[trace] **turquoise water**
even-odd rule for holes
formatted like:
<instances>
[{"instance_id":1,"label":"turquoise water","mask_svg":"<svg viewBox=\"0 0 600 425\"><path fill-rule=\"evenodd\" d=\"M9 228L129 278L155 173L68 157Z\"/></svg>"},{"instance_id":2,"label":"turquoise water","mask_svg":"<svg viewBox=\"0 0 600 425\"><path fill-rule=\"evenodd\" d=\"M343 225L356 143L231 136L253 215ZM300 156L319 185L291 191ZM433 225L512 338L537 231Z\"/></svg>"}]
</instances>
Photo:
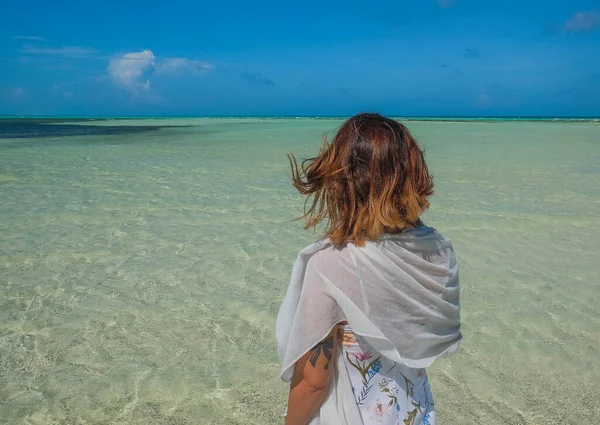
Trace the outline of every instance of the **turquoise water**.
<instances>
[{"instance_id":1,"label":"turquoise water","mask_svg":"<svg viewBox=\"0 0 600 425\"><path fill-rule=\"evenodd\" d=\"M297 251L316 237L292 220L301 211L302 201L290 185L285 154L290 151L303 158L315 153L323 133L335 131L341 120L187 119L159 120L97 121L20 134L0 141L0 424L280 424L286 397L286 386L279 380L274 335L274 321ZM598 260L600 249L600 125L592 122L575 123L503 122L412 122L408 124L426 150L426 157L436 180L436 193L424 220L452 238L461 266L464 342L459 356L434 364L430 373L440 423L530 424L595 423L600 417L600 332Z\"/></svg>"}]
</instances>

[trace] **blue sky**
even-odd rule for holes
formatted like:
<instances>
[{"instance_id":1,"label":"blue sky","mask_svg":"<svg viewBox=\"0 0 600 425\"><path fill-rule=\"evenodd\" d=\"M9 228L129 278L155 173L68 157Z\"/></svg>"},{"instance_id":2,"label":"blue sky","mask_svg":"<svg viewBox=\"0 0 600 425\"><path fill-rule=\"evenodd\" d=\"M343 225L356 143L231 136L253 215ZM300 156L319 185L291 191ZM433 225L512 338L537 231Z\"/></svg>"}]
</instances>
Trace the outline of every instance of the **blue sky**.
<instances>
[{"instance_id":1,"label":"blue sky","mask_svg":"<svg viewBox=\"0 0 600 425\"><path fill-rule=\"evenodd\" d=\"M21 0L4 4L0 16L0 114L63 115L347 115L368 110L393 115L503 115L600 116L600 2L596 0L535 1L425 0L402 1L382 0L278 2L233 2L225 0L217 2L115 1L92 2L65 0L58 2Z\"/></svg>"}]
</instances>

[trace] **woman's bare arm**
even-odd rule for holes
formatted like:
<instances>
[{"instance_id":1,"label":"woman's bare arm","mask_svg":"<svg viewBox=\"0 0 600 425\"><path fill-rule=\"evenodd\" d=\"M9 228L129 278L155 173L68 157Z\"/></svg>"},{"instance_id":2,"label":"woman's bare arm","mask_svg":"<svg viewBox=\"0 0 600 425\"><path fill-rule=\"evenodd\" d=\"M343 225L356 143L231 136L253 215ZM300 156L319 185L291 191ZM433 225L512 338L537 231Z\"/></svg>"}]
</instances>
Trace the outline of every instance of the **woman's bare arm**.
<instances>
[{"instance_id":1,"label":"woman's bare arm","mask_svg":"<svg viewBox=\"0 0 600 425\"><path fill-rule=\"evenodd\" d=\"M330 334L298 360L294 368L287 408L286 425L306 425L320 407L328 391L334 373L337 350L336 337L337 327L334 327Z\"/></svg>"}]
</instances>

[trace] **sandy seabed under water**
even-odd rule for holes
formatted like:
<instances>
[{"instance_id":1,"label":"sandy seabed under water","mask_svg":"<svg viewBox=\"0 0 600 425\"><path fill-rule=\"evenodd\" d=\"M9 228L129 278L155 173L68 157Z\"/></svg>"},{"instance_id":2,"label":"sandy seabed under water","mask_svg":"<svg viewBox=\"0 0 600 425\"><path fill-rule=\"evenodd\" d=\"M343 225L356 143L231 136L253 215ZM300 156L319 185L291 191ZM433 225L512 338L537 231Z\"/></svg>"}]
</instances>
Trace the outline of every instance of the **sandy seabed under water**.
<instances>
[{"instance_id":1,"label":"sandy seabed under water","mask_svg":"<svg viewBox=\"0 0 600 425\"><path fill-rule=\"evenodd\" d=\"M332 120L184 119L80 123L59 132L0 138L0 424L281 424L287 389L280 379L274 334L275 319L296 253L316 237L291 220L301 212L302 201L290 184L285 153L293 152L303 159L316 153L323 133L334 131L341 122ZM424 147L437 191L423 220L453 240L461 268L464 343L458 356L435 363L429 371L439 424L600 424L600 280L600 125L592 123L543 123L521 122L473 123L412 122L407 124ZM119 125L124 131L102 130Z\"/></svg>"}]
</instances>

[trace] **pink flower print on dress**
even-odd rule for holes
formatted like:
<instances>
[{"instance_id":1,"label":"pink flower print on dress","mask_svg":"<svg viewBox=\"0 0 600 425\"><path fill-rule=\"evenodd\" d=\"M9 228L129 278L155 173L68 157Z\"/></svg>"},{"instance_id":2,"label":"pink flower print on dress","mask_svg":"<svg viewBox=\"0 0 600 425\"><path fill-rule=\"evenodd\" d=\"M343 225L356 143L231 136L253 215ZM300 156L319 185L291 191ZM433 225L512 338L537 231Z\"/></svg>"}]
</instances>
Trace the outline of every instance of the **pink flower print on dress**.
<instances>
[{"instance_id":1,"label":"pink flower print on dress","mask_svg":"<svg viewBox=\"0 0 600 425\"><path fill-rule=\"evenodd\" d=\"M364 361L370 359L372 356L372 354L368 352L363 352L359 353L354 353L352 354L356 359L360 361Z\"/></svg>"},{"instance_id":2,"label":"pink flower print on dress","mask_svg":"<svg viewBox=\"0 0 600 425\"><path fill-rule=\"evenodd\" d=\"M385 414L386 407L378 400L377 399L375 409L375 413L379 416L383 416L384 412Z\"/></svg>"},{"instance_id":3,"label":"pink flower print on dress","mask_svg":"<svg viewBox=\"0 0 600 425\"><path fill-rule=\"evenodd\" d=\"M382 421L388 410L390 406L381 402L378 398L375 403L376 404L371 406L367 409L372 413L371 418L380 423L382 423Z\"/></svg>"}]
</instances>

